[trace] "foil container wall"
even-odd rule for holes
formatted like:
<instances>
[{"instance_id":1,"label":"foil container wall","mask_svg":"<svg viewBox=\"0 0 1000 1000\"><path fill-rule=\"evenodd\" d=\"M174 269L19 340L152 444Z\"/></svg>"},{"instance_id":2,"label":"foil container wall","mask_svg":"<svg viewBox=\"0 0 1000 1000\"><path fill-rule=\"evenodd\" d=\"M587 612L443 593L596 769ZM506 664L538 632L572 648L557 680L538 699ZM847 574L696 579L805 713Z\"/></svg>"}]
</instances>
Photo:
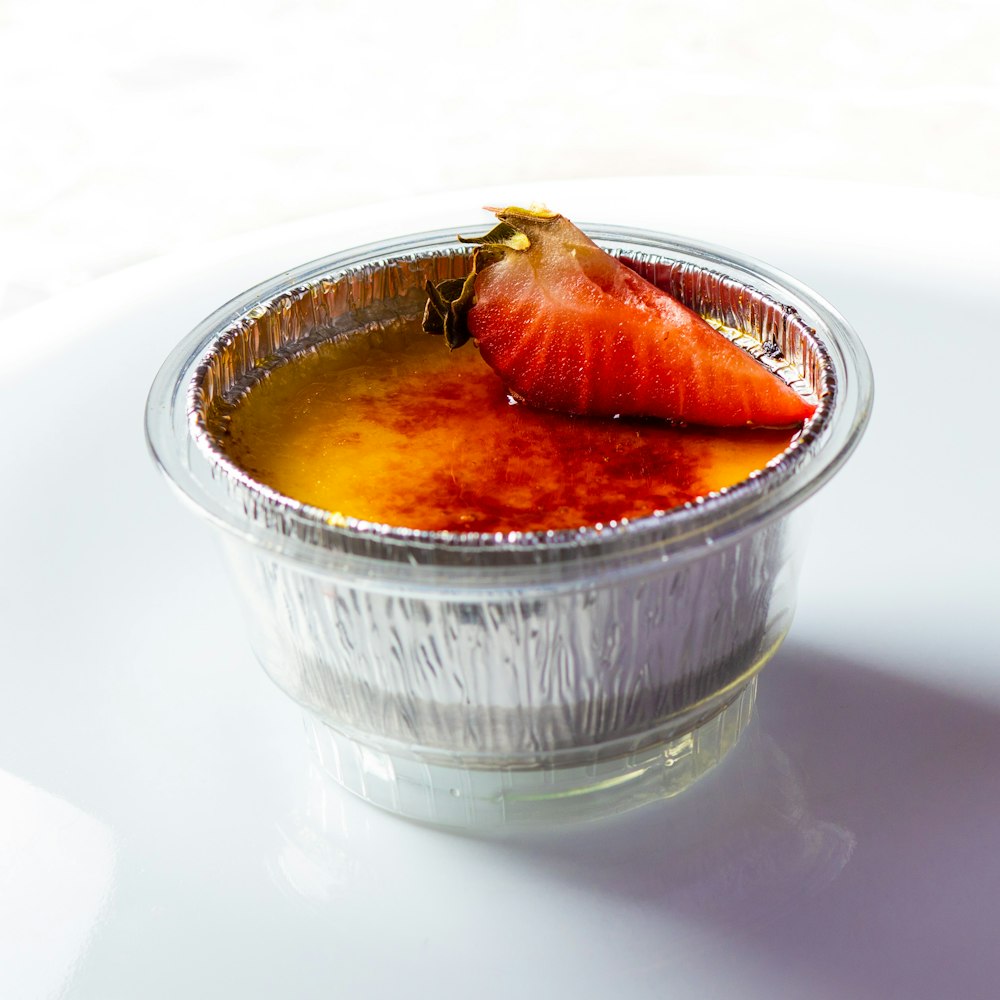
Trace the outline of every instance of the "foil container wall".
<instances>
[{"instance_id":1,"label":"foil container wall","mask_svg":"<svg viewBox=\"0 0 1000 1000\"><path fill-rule=\"evenodd\" d=\"M864 354L845 322L822 300L779 272L730 252L658 234L587 227L599 244L703 315L747 334L740 343L820 405L788 451L743 483L666 513L610 526L530 534L488 535L420 531L340 519L275 493L230 462L208 419L213 406L232 403L277 365L329 338L364 336L423 311L425 282L467 274L469 250L454 242L453 230L414 236L332 255L253 288L209 317L166 361L150 394L146 432L155 457L179 492L221 528L255 652L275 682L340 739L432 765L506 770L586 765L647 747L696 729L742 696L788 630L793 612L801 539L789 514L839 467L860 437L871 405L871 382Z\"/></svg>"},{"instance_id":2,"label":"foil container wall","mask_svg":"<svg viewBox=\"0 0 1000 1000\"><path fill-rule=\"evenodd\" d=\"M469 766L538 766L557 756L560 763L583 763L609 751L619 754L696 727L734 697L779 645L791 622L800 549L786 520L685 566L647 565L576 581L476 591L442 588L396 593L370 580L349 580L297 567L265 551L230 540L227 549L235 583L243 597L251 642L262 664L278 686L327 724L377 746L403 748L429 759Z\"/></svg>"}]
</instances>

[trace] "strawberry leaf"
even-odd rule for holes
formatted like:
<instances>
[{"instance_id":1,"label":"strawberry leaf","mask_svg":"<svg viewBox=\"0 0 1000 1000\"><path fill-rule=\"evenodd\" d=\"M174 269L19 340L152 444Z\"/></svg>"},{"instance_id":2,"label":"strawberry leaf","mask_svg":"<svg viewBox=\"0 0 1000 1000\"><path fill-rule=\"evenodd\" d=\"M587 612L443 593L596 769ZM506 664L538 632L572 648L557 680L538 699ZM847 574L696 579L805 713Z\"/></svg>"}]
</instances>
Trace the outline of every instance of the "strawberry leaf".
<instances>
[{"instance_id":1,"label":"strawberry leaf","mask_svg":"<svg viewBox=\"0 0 1000 1000\"><path fill-rule=\"evenodd\" d=\"M443 335L449 349L457 349L466 343L471 336L466 319L468 311L475 302L475 284L476 272L474 268L465 279L459 278L447 279L436 286L428 280L426 284L428 298L425 308L422 323L423 330L430 334Z\"/></svg>"}]
</instances>

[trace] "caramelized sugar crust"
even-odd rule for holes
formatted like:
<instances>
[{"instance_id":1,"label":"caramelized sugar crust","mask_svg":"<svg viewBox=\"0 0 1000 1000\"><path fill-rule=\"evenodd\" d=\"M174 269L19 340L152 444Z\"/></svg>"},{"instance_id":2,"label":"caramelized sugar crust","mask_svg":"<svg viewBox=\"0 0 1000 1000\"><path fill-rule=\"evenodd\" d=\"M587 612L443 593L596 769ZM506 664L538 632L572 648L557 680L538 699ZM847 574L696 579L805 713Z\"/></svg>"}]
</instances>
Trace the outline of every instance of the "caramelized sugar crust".
<instances>
[{"instance_id":1,"label":"caramelized sugar crust","mask_svg":"<svg viewBox=\"0 0 1000 1000\"><path fill-rule=\"evenodd\" d=\"M277 492L336 514L413 529L492 532L561 530L639 517L670 508L737 483L781 453L790 443L795 431L742 430L726 432L674 427L651 421L592 419L542 412L511 401L502 384L471 345L453 352L414 325L393 331L380 331L339 343L328 343L277 368L233 405L220 406L210 415L210 430L232 462Z\"/></svg>"}]
</instances>

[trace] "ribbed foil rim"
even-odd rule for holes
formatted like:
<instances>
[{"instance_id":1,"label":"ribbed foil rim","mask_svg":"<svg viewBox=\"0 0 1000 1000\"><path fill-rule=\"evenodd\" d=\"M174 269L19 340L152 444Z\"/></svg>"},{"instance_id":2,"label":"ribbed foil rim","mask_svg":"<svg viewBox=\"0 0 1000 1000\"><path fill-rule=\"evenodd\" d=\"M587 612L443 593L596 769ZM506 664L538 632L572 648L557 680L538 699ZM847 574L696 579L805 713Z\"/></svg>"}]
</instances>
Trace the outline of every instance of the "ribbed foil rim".
<instances>
[{"instance_id":1,"label":"ribbed foil rim","mask_svg":"<svg viewBox=\"0 0 1000 1000\"><path fill-rule=\"evenodd\" d=\"M151 389L146 414L147 439L155 459L183 496L221 526L296 561L357 572L433 575L446 571L450 583L500 583L506 570L573 576L593 570L595 562L632 567L642 562L696 558L704 546L732 542L800 504L836 471L859 441L870 415L873 385L867 356L851 327L828 303L791 277L752 258L708 244L650 231L582 224L596 242L699 311L735 328L749 329L759 341L776 340L818 398L818 410L786 451L747 480L678 508L632 520L570 530L500 533L423 531L350 519L333 523L329 512L288 498L255 481L230 461L205 425L206 403L275 352L350 329L355 308L377 306L400 292L399 274L459 261L472 251L455 240L455 233L481 231L481 224L406 236L329 255L254 286L202 321L165 361ZM343 313L302 320L303 302L335 299L358 274L370 277L362 303L340 302Z\"/></svg>"}]
</instances>

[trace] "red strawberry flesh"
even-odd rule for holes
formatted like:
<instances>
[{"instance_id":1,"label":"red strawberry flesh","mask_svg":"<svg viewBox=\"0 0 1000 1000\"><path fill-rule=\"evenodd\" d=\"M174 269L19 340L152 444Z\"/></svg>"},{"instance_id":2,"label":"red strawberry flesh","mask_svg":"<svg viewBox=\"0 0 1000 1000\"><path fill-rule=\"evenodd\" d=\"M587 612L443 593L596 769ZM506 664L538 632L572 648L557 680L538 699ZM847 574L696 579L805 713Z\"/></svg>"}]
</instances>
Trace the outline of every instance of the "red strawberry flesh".
<instances>
[{"instance_id":1,"label":"red strawberry flesh","mask_svg":"<svg viewBox=\"0 0 1000 1000\"><path fill-rule=\"evenodd\" d=\"M688 308L610 256L562 216L519 209L507 209L497 213L502 224L484 238L475 254L473 274L451 304L454 321L464 328L454 344L471 334L483 357L515 397L535 407L575 414L644 416L715 427L786 427L802 424L816 408L779 377ZM444 332L426 322L429 332Z\"/></svg>"}]
</instances>

